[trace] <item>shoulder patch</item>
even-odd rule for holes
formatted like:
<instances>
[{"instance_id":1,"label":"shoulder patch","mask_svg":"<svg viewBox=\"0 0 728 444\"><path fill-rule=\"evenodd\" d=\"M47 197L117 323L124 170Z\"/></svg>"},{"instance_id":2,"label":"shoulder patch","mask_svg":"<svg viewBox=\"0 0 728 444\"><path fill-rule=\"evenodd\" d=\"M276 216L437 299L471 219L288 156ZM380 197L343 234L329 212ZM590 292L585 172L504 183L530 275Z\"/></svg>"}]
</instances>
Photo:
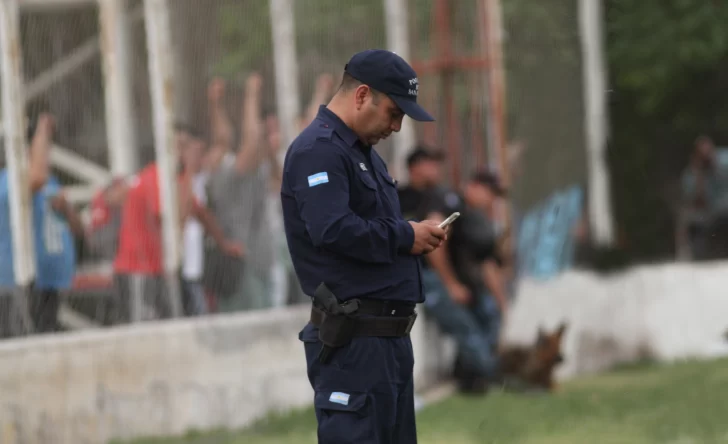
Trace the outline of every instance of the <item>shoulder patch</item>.
<instances>
[{"instance_id":1,"label":"shoulder patch","mask_svg":"<svg viewBox=\"0 0 728 444\"><path fill-rule=\"evenodd\" d=\"M329 182L328 176L327 172L321 172L308 176L308 181L309 187L313 187L319 185L324 184Z\"/></svg>"}]
</instances>

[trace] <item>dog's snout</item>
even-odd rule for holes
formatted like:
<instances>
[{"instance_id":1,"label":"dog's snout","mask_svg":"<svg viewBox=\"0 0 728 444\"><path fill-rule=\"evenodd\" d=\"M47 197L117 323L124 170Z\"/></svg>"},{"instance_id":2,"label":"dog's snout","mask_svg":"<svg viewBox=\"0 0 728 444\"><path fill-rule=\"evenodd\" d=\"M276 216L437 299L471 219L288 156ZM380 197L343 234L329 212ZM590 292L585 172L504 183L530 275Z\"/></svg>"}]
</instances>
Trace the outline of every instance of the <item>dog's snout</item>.
<instances>
[{"instance_id":1,"label":"dog's snout","mask_svg":"<svg viewBox=\"0 0 728 444\"><path fill-rule=\"evenodd\" d=\"M562 363L564 360L564 358L562 354L558 354L555 358L555 362L558 363Z\"/></svg>"}]
</instances>

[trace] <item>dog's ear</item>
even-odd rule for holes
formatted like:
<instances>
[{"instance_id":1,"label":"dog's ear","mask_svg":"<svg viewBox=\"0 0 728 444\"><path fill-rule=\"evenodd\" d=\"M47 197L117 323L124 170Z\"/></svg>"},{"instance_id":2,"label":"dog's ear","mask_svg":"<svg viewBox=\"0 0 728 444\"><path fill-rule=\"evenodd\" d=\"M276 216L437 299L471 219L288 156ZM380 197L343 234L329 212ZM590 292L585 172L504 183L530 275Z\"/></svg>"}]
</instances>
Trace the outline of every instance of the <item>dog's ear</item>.
<instances>
[{"instance_id":1,"label":"dog's ear","mask_svg":"<svg viewBox=\"0 0 728 444\"><path fill-rule=\"evenodd\" d=\"M542 326L539 326L537 332L536 344L537 346L541 346L545 344L548 340L548 336Z\"/></svg>"},{"instance_id":2,"label":"dog's ear","mask_svg":"<svg viewBox=\"0 0 728 444\"><path fill-rule=\"evenodd\" d=\"M559 325L556 332L558 337L562 337L568 326L567 322L566 321L562 321Z\"/></svg>"}]
</instances>

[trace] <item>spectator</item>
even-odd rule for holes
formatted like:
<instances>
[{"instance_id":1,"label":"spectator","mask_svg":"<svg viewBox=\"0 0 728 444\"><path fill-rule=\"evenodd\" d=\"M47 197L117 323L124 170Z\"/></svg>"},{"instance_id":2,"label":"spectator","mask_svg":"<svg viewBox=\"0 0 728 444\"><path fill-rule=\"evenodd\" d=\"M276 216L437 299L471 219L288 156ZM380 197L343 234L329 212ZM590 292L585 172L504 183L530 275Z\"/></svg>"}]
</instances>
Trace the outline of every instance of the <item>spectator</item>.
<instances>
[{"instance_id":1,"label":"spectator","mask_svg":"<svg viewBox=\"0 0 728 444\"><path fill-rule=\"evenodd\" d=\"M189 316L201 315L207 313L207 304L202 281L204 262L204 225L197 217L191 217L186 220L183 231L184 254L182 268L182 292L184 313ZM190 182L192 196L202 207L207 203L206 186L209 174L203 168L207 147L200 133L190 127L178 125L177 130L182 136L180 156L183 174L190 178Z\"/></svg>"},{"instance_id":2,"label":"spectator","mask_svg":"<svg viewBox=\"0 0 728 444\"><path fill-rule=\"evenodd\" d=\"M162 253L161 210L159 191L159 181L157 164L153 163L146 167L131 180L128 193L123 208L119 239L119 246L114 263L115 283L117 291L118 318L120 322L128 321L137 322L146 319L171 317L172 304L164 284L164 274ZM211 215L192 195L190 175L184 170L178 177L179 221L182 227L189 216L195 217L212 236L224 253L233 256L238 256L242 254L240 246L227 240ZM180 153L186 153L190 135L184 130L177 130L177 148Z\"/></svg>"},{"instance_id":3,"label":"spectator","mask_svg":"<svg viewBox=\"0 0 728 444\"><path fill-rule=\"evenodd\" d=\"M696 140L690 162L682 177L682 185L683 203L685 210L687 232L693 258L698 260L722 258L728 255L728 149L716 149L714 142L708 136L700 136Z\"/></svg>"},{"instance_id":4,"label":"spectator","mask_svg":"<svg viewBox=\"0 0 728 444\"><path fill-rule=\"evenodd\" d=\"M270 296L272 286L271 274L274 258L274 246L273 235L267 222L268 189L271 168L274 164L276 151L268 149L264 140L264 126L261 116L260 98L262 85L262 77L256 73L248 76L244 94L242 118L242 135L237 153L232 152L233 129L222 101L225 90L221 81L214 81L209 92L213 148L206 163L211 170L209 184L210 207L220 222L225 235L244 245L246 249L245 263L236 270L218 260L219 267L226 270L225 275L205 280L213 283L222 279L229 282L217 289L217 304L220 311L225 312L272 307L273 302Z\"/></svg>"},{"instance_id":5,"label":"spectator","mask_svg":"<svg viewBox=\"0 0 728 444\"><path fill-rule=\"evenodd\" d=\"M457 210L462 215L452 226L451 234L445 246L427 256L428 267L424 267L422 278L428 296L425 307L428 314L434 318L443 331L454 336L458 346L458 352L454 374L462 391L482 392L488 383L499 380L497 354L501 322L507 307L506 291L496 252L496 237L491 216L499 196L503 196L503 191L495 177L486 173L480 173L473 176L460 195L454 192L437 193L427 206L428 218L441 220Z\"/></svg>"},{"instance_id":6,"label":"spectator","mask_svg":"<svg viewBox=\"0 0 728 444\"><path fill-rule=\"evenodd\" d=\"M36 275L31 285L29 310L35 331L42 333L60 331L58 319L60 304L60 293L69 289L72 285L76 263L76 255L73 236L83 237L83 227L78 215L70 203L66 200L58 180L50 171L49 162L49 155L52 144L54 129L54 119L48 114L42 114L38 119L36 128L30 127L29 131L30 147L28 184L32 194L32 212L34 239ZM0 171L0 286L8 290L16 286L13 269L12 237L9 213L9 189L7 168Z\"/></svg>"},{"instance_id":7,"label":"spectator","mask_svg":"<svg viewBox=\"0 0 728 444\"><path fill-rule=\"evenodd\" d=\"M442 164L443 156L440 152L429 150L423 146L418 146L407 157L407 165L409 173L409 179L408 184L398 190L401 209L404 218L408 220L412 219L423 220L427 218L426 207L431 201L442 179Z\"/></svg>"},{"instance_id":8,"label":"spectator","mask_svg":"<svg viewBox=\"0 0 728 444\"><path fill-rule=\"evenodd\" d=\"M113 261L118 247L119 228L121 224L122 208L128 189L128 180L121 178L114 178L110 184L97 192L90 202L91 219L88 231L88 243L92 256L107 261Z\"/></svg>"}]
</instances>

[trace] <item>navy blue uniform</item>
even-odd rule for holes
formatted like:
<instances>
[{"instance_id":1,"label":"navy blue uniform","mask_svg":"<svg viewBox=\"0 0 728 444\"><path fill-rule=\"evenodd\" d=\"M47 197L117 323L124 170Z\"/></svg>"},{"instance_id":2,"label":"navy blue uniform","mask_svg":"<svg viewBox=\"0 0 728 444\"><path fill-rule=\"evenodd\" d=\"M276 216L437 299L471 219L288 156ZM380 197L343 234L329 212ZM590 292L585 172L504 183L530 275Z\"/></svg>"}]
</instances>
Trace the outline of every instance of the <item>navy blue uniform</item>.
<instances>
[{"instance_id":1,"label":"navy blue uniform","mask_svg":"<svg viewBox=\"0 0 728 444\"><path fill-rule=\"evenodd\" d=\"M305 293L312 297L321 283L325 283L341 303L355 298L381 309L374 316L393 319L409 316L415 303L424 302L421 280L420 258L411 254L415 239L413 227L402 217L395 180L389 174L382 158L336 115L323 105L316 118L292 143L285 158L281 195L285 230L289 249L295 270ZM318 338L318 328L309 322L298 336L304 344L310 383L315 393L314 400L320 444L413 444L417 442L415 421L413 379L414 356L408 330L392 337L357 335L346 345L335 349L328 360L319 360L322 344ZM415 120L430 121L435 120L416 103L418 87L417 75L403 59L390 51L368 50L354 55L345 68L346 74L375 90L387 95L400 110ZM410 313L399 313L400 307L409 303Z\"/></svg>"},{"instance_id":2,"label":"navy blue uniform","mask_svg":"<svg viewBox=\"0 0 728 444\"><path fill-rule=\"evenodd\" d=\"M359 298L420 302L424 300L420 276L420 260L409 253L415 240L412 227L401 215L395 182L388 173L384 161L372 148L362 144L357 137L335 114L322 105L317 117L292 144L286 156L281 194L286 235L294 266L305 294L312 295L320 283L325 282L340 301ZM315 391L315 403L321 443L416 443L413 401L412 374L414 361L410 337L390 338L360 337L335 352L331 361L324 365L317 360L321 346L316 328L309 323L298 337L305 343L309 378Z\"/></svg>"},{"instance_id":3,"label":"navy blue uniform","mask_svg":"<svg viewBox=\"0 0 728 444\"><path fill-rule=\"evenodd\" d=\"M353 132L334 114L322 105L317 118L292 144L286 156L282 189L282 202L286 234L294 266L304 292L311 296L320 283L325 282L340 301L359 298L420 302L424 300L420 282L419 259L409 254L414 241L414 233L410 224L402 218L395 182L388 173L385 163L372 147L364 146Z\"/></svg>"}]
</instances>

